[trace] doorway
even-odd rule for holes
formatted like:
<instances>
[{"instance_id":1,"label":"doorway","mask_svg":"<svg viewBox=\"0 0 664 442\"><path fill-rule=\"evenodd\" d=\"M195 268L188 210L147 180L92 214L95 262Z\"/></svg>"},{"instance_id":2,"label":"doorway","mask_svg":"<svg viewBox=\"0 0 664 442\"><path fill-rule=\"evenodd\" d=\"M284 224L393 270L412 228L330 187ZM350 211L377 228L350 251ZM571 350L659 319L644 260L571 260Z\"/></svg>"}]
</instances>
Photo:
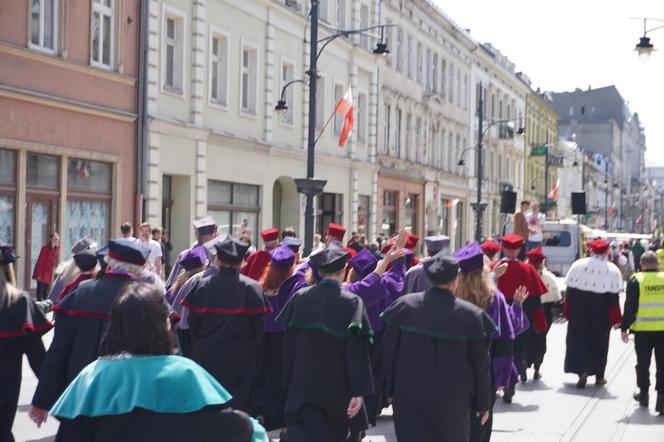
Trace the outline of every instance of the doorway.
<instances>
[{"instance_id":1,"label":"doorway","mask_svg":"<svg viewBox=\"0 0 664 442\"><path fill-rule=\"evenodd\" d=\"M32 274L42 246L46 244L49 239L50 234L57 231L57 223L58 215L57 213L58 203L57 197L39 196L28 195L26 209L27 209L26 240L26 253L25 286L31 290L36 289L37 283L32 278Z\"/></svg>"}]
</instances>

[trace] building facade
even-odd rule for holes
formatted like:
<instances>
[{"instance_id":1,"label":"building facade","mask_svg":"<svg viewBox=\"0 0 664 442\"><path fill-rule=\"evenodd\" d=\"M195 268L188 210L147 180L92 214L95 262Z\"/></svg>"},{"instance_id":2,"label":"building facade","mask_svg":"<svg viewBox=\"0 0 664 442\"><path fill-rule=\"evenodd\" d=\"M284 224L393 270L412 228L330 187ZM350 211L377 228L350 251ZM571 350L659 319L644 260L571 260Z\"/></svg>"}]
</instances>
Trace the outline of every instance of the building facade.
<instances>
[{"instance_id":1,"label":"building facade","mask_svg":"<svg viewBox=\"0 0 664 442\"><path fill-rule=\"evenodd\" d=\"M451 237L453 247L461 246L473 229L469 219L468 192L468 168L457 166L469 146L470 82L471 52L476 45L469 36L430 1L424 0L405 2L386 0L381 3L381 23L392 25L385 30L391 53L387 56L385 65L380 66L380 86L378 118L381 123L378 136L378 231L386 235L391 235L403 229L418 235L444 234Z\"/></svg>"},{"instance_id":2,"label":"building facade","mask_svg":"<svg viewBox=\"0 0 664 442\"><path fill-rule=\"evenodd\" d=\"M3 1L0 7L0 240L15 245L20 259L17 268L19 282L22 286L35 288L36 283L30 279L40 249L51 233L59 232L62 240L60 259L68 258L71 245L85 234L92 234L100 245L119 233L119 225L124 221L136 221L137 126L139 61L139 24L140 8L138 0L31 0L27 1Z\"/></svg>"},{"instance_id":3,"label":"building facade","mask_svg":"<svg viewBox=\"0 0 664 442\"><path fill-rule=\"evenodd\" d=\"M216 219L222 233L237 233L248 226L253 232L254 243L258 240L257 232L266 227L292 227L303 234L304 199L297 193L294 179L306 177L306 154L308 123L308 86L303 83L294 83L283 92L289 110L280 115L274 109L284 85L293 80L305 79L309 61L308 24L307 2L222 0L150 0L148 86L149 138L146 207L147 220L164 226L173 233L174 247L179 250L189 246L193 238L191 221L207 214ZM375 234L378 179L376 157L377 60L371 50L375 42L373 36L340 37L327 46L318 63L316 132L320 135L316 147L315 176L327 180L325 193L316 198L316 233L323 233L330 221L340 223L352 230L371 236ZM358 28L376 23L378 18L377 0L349 1L320 1L319 35L321 39L338 29ZM343 150L337 144L342 122L334 113L335 105L349 87L353 88L355 123L351 138Z\"/></svg>"}]
</instances>

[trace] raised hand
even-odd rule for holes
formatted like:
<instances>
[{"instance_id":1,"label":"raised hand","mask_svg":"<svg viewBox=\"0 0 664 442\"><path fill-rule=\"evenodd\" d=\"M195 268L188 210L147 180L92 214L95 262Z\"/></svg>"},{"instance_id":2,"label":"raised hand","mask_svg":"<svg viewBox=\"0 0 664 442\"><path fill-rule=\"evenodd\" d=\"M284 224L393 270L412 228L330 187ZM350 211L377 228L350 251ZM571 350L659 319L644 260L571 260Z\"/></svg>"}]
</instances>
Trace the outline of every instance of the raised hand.
<instances>
[{"instance_id":1,"label":"raised hand","mask_svg":"<svg viewBox=\"0 0 664 442\"><path fill-rule=\"evenodd\" d=\"M529 294L528 289L524 286L519 286L515 292L513 298L514 301L520 303L518 304L522 304L527 298Z\"/></svg>"}]
</instances>

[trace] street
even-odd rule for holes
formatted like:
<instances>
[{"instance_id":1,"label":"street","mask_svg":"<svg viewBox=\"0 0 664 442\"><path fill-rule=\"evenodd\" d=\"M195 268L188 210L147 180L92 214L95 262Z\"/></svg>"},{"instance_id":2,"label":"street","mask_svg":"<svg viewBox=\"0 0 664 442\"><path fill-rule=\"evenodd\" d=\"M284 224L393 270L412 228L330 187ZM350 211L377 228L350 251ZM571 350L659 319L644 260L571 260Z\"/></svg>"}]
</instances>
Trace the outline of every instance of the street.
<instances>
[{"instance_id":1,"label":"street","mask_svg":"<svg viewBox=\"0 0 664 442\"><path fill-rule=\"evenodd\" d=\"M631 397L635 387L633 343L626 345L621 342L619 331L612 331L607 373L608 383L605 388L596 388L591 377L586 390L576 390L576 376L563 374L566 323L554 323L548 337L548 350L542 370L543 379L518 385L513 405L506 405L499 399L496 405L492 442L508 442L532 441L543 442L593 441L622 442L661 442L664 438L664 417L658 417L653 410L655 395L651 390L651 410L640 409ZM26 361L18 412L14 427L14 433L17 441L52 441L57 428L57 422L51 417L40 430L29 420L27 413L30 401L36 385L36 380ZM390 409L379 419L379 425L368 432L365 442L396 442ZM654 362L651 371L651 379L654 380ZM50 342L50 334L46 337Z\"/></svg>"}]
</instances>

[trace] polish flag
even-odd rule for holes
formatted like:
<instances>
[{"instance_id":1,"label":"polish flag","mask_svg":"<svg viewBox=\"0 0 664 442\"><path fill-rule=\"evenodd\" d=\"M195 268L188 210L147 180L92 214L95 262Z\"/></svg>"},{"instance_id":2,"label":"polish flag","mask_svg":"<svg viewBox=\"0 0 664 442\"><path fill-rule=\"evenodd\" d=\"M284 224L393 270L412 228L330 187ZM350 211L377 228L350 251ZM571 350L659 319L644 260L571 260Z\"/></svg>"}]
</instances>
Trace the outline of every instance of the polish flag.
<instances>
[{"instance_id":1,"label":"polish flag","mask_svg":"<svg viewBox=\"0 0 664 442\"><path fill-rule=\"evenodd\" d=\"M447 202L445 207L449 209L454 207L459 203L459 199L452 199Z\"/></svg>"},{"instance_id":2,"label":"polish flag","mask_svg":"<svg viewBox=\"0 0 664 442\"><path fill-rule=\"evenodd\" d=\"M340 147L344 148L351 133L354 123L353 108L352 91L350 85L349 88L336 106L335 112L341 115L343 119L343 126L340 134L338 143Z\"/></svg>"},{"instance_id":3,"label":"polish flag","mask_svg":"<svg viewBox=\"0 0 664 442\"><path fill-rule=\"evenodd\" d=\"M549 199L554 201L557 200L558 195L559 193L559 189L560 179L558 179L556 183L552 189L551 190L548 196Z\"/></svg>"},{"instance_id":4,"label":"polish flag","mask_svg":"<svg viewBox=\"0 0 664 442\"><path fill-rule=\"evenodd\" d=\"M639 216L635 222L637 224L641 224L642 220L642 216Z\"/></svg>"}]
</instances>

